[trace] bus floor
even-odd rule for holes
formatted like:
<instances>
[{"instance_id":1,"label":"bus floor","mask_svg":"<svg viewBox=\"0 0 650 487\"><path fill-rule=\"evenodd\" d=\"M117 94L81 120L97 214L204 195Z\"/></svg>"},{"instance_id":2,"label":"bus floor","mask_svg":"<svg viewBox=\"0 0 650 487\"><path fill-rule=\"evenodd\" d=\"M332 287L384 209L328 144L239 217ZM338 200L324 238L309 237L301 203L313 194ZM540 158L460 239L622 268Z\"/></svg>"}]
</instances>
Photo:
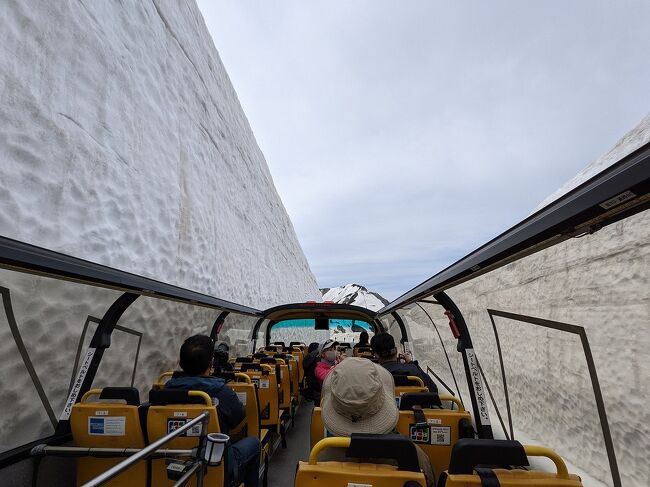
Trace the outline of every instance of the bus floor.
<instances>
[{"instance_id":1,"label":"bus floor","mask_svg":"<svg viewBox=\"0 0 650 487\"><path fill-rule=\"evenodd\" d=\"M300 460L307 461L310 451L310 432L311 416L313 408L313 403L303 401L294 418L295 425L287 431L287 449L278 448L271 457L268 472L268 483L269 487L293 487L297 463Z\"/></svg>"}]
</instances>

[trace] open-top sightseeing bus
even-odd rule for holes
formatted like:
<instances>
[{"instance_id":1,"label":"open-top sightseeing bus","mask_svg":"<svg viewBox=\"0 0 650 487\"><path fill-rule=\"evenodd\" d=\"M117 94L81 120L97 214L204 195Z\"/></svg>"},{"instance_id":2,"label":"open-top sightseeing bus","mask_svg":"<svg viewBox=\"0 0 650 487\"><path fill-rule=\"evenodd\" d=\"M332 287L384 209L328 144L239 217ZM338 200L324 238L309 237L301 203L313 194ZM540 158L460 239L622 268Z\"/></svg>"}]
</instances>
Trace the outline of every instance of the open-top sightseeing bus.
<instances>
[{"instance_id":1,"label":"open-top sightseeing bus","mask_svg":"<svg viewBox=\"0 0 650 487\"><path fill-rule=\"evenodd\" d=\"M439 486L520 485L576 486L584 484L573 468L580 442L594 444L603 484L622 486L610 421L622 412L607 409L598 377L616 372L595 362L588 335L581 324L550 320L551 311L525 315L483 300L468 284L545 249L586 239L611 224L629 221L650 208L650 144L646 144L378 311L332 303L295 303L259 310L6 238L0 238L0 287L4 333L1 379L4 396L12 404L3 412L0 461L2 484L14 486L125 485L131 486L222 485L224 463L206 461L207 434L219 430L215 404L204 394L187 394L187 402L165 398L164 384L178 355L178 337L202 332L229 344L234 370L230 383L248 412L237 432L261 439L260 479L268 485L323 486L424 486L424 476L413 459L415 443L425 450L434 468ZM402 351L410 353L438 385L438 397L416 402L423 383L408 377L395 382L396 401L400 404L399 435L328 437L317 408L303 399L305 346L315 332L328 337L342 323L372 333L389 332ZM393 459L391 464L319 461L319 453L330 448L345 448L352 457L367 456ZM529 372L544 361L547 368L559 367L554 390L541 390ZM490 327L478 327L475 308L481 308ZM538 424L540 432L534 439L526 436L529 424ZM603 288L601 300L609 299Z\"/></svg>"}]
</instances>

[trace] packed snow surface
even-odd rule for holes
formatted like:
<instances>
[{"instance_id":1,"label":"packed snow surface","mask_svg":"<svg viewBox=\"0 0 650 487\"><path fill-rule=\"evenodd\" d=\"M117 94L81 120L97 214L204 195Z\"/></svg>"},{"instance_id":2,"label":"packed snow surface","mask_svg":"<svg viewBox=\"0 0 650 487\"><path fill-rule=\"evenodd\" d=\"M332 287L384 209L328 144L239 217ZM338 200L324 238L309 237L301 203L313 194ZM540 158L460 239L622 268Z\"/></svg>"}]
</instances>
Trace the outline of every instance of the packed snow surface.
<instances>
[{"instance_id":1,"label":"packed snow surface","mask_svg":"<svg viewBox=\"0 0 650 487\"><path fill-rule=\"evenodd\" d=\"M195 1L154 1L138 2L25 0L0 4L0 234L12 238L250 306L264 308L284 303L320 299L319 291L263 157ZM0 407L7 412L0 419L0 451L51 434L97 324L119 292L1 270L0 281L5 307L0 309ZM130 385L132 380L144 395L161 372L174 367L182 339L193 333L209 332L219 312L140 296L119 321L93 386ZM230 316L222 338L233 343L248 342L252 320ZM13 338L18 332L44 392L40 396Z\"/></svg>"}]
</instances>

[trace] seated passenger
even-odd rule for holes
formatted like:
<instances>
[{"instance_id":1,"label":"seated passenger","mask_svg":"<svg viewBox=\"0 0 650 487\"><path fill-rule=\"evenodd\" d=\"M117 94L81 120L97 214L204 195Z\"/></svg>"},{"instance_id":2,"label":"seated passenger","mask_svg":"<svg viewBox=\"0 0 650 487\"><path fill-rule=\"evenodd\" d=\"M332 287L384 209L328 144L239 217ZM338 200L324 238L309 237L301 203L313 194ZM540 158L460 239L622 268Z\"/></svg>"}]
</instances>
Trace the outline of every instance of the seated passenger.
<instances>
[{"instance_id":1,"label":"seated passenger","mask_svg":"<svg viewBox=\"0 0 650 487\"><path fill-rule=\"evenodd\" d=\"M318 352L320 359L315 368L315 376L321 386L333 367L335 367L339 360L339 356L336 349L338 343L330 338L319 345Z\"/></svg>"},{"instance_id":2,"label":"seated passenger","mask_svg":"<svg viewBox=\"0 0 650 487\"><path fill-rule=\"evenodd\" d=\"M328 436L349 436L353 433L387 434L393 432L399 419L399 412L394 397L394 383L391 374L380 366L364 358L348 358L335 367L324 382L322 393L322 419ZM416 445L420 467L427 480L427 487L433 487L435 483L434 473L429 460L425 453ZM344 449L328 449L319 456L320 461L355 461L345 456ZM377 459L359 459L363 461L384 462Z\"/></svg>"},{"instance_id":3,"label":"seated passenger","mask_svg":"<svg viewBox=\"0 0 650 487\"><path fill-rule=\"evenodd\" d=\"M385 368L393 375L405 375L416 376L422 379L429 392L438 393L437 386L429 376L419 366L416 361L412 361L411 355L407 354L401 355L405 362L399 362L398 357L397 350L393 336L388 333L381 333L372 337L370 344L373 351L377 356L380 364Z\"/></svg>"},{"instance_id":4,"label":"seated passenger","mask_svg":"<svg viewBox=\"0 0 650 487\"><path fill-rule=\"evenodd\" d=\"M370 347L369 340L369 336L367 332L363 331L362 333L361 331L359 338L359 342L354 345L353 349L355 349L361 347Z\"/></svg>"},{"instance_id":5,"label":"seated passenger","mask_svg":"<svg viewBox=\"0 0 650 487\"><path fill-rule=\"evenodd\" d=\"M319 343L314 342L309 345L307 354L303 360L303 369L307 387L303 391L303 396L309 400L314 401L315 406L320 406L321 383L316 379L315 372L315 368L319 359L318 353Z\"/></svg>"},{"instance_id":6,"label":"seated passenger","mask_svg":"<svg viewBox=\"0 0 650 487\"><path fill-rule=\"evenodd\" d=\"M222 433L228 434L229 430L241 422L245 416L245 410L236 393L226 384L224 379L216 377L210 375L213 359L214 345L212 339L205 335L196 335L185 340L180 351L180 365L187 376L169 379L164 388L186 390L197 390L206 392L217 406L220 428ZM258 438L247 437L231 445L224 454L225 460L225 487L238 486L242 482L248 487L257 487L259 482L258 476L261 445Z\"/></svg>"}]
</instances>

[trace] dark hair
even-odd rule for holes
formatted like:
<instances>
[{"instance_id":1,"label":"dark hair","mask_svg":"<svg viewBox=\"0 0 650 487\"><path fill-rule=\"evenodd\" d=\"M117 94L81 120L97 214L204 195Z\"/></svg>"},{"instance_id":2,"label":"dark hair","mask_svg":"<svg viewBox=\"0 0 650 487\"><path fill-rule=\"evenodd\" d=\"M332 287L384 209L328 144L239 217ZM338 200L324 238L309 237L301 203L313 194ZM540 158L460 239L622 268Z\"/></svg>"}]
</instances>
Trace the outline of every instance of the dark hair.
<instances>
[{"instance_id":1,"label":"dark hair","mask_svg":"<svg viewBox=\"0 0 650 487\"><path fill-rule=\"evenodd\" d=\"M320 344L318 343L320 342L313 342L309 344L308 349L308 353L313 352L311 351L317 350Z\"/></svg>"},{"instance_id":2,"label":"dark hair","mask_svg":"<svg viewBox=\"0 0 650 487\"><path fill-rule=\"evenodd\" d=\"M395 346L395 342L393 336L388 333L384 332L373 336L370 343L372 349L379 357L384 358L390 357L397 354L397 350Z\"/></svg>"},{"instance_id":3,"label":"dark hair","mask_svg":"<svg viewBox=\"0 0 650 487\"><path fill-rule=\"evenodd\" d=\"M360 333L359 340L358 344L367 344L368 342L369 337L368 332L364 331Z\"/></svg>"},{"instance_id":4,"label":"dark hair","mask_svg":"<svg viewBox=\"0 0 650 487\"><path fill-rule=\"evenodd\" d=\"M192 376L196 376L206 371L212 364L214 349L214 344L212 339L206 335L194 335L185 340L180 350L180 366L187 375Z\"/></svg>"}]
</instances>

